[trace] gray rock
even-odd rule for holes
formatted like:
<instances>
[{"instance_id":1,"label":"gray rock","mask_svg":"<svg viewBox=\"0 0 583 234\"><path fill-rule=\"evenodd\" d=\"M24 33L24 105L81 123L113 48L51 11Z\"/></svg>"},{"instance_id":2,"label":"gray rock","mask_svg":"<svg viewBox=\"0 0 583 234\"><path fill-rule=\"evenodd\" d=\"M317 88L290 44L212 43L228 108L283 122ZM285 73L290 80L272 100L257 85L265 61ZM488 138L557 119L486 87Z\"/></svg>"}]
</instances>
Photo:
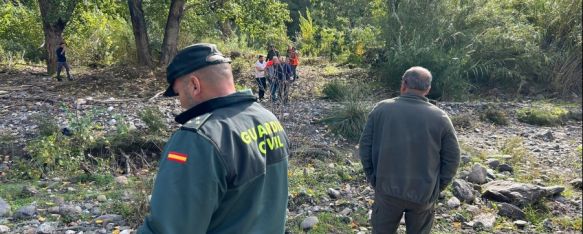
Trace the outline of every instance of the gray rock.
<instances>
[{"instance_id":1,"label":"gray rock","mask_svg":"<svg viewBox=\"0 0 583 234\"><path fill-rule=\"evenodd\" d=\"M340 198L341 194L339 191L332 188L328 188L327 193L332 199L336 199Z\"/></svg>"},{"instance_id":2,"label":"gray rock","mask_svg":"<svg viewBox=\"0 0 583 234\"><path fill-rule=\"evenodd\" d=\"M31 205L27 206L24 206L17 210L13 216L16 219L29 219L34 217L37 213L37 209L35 205Z\"/></svg>"},{"instance_id":3,"label":"gray rock","mask_svg":"<svg viewBox=\"0 0 583 234\"><path fill-rule=\"evenodd\" d=\"M462 155L461 158L462 164L466 164L470 162L471 161L471 157L468 155Z\"/></svg>"},{"instance_id":4,"label":"gray rock","mask_svg":"<svg viewBox=\"0 0 583 234\"><path fill-rule=\"evenodd\" d=\"M0 225L0 234L8 233L10 232L10 228L4 225Z\"/></svg>"},{"instance_id":5,"label":"gray rock","mask_svg":"<svg viewBox=\"0 0 583 234\"><path fill-rule=\"evenodd\" d=\"M72 230L68 230L64 233L67 234L75 234L76 232Z\"/></svg>"},{"instance_id":6,"label":"gray rock","mask_svg":"<svg viewBox=\"0 0 583 234\"><path fill-rule=\"evenodd\" d=\"M525 184L509 181L493 181L483 186L483 190L482 197L488 199L495 201L510 203L520 207L538 202L542 198L560 194L564 189L564 187L557 186L551 187L544 187L531 184Z\"/></svg>"},{"instance_id":7,"label":"gray rock","mask_svg":"<svg viewBox=\"0 0 583 234\"><path fill-rule=\"evenodd\" d=\"M346 208L344 209L339 213L344 216L348 216L352 211L350 208Z\"/></svg>"},{"instance_id":8,"label":"gray rock","mask_svg":"<svg viewBox=\"0 0 583 234\"><path fill-rule=\"evenodd\" d=\"M91 214L94 215L101 215L101 209L98 207L93 207L91 210Z\"/></svg>"},{"instance_id":9,"label":"gray rock","mask_svg":"<svg viewBox=\"0 0 583 234\"><path fill-rule=\"evenodd\" d=\"M120 234L131 234L132 232L132 230L131 229L127 229L122 231L121 230Z\"/></svg>"},{"instance_id":10,"label":"gray rock","mask_svg":"<svg viewBox=\"0 0 583 234\"><path fill-rule=\"evenodd\" d=\"M2 217L9 216L10 214L11 209L10 205L1 198L0 199L0 217Z\"/></svg>"},{"instance_id":11,"label":"gray rock","mask_svg":"<svg viewBox=\"0 0 583 234\"><path fill-rule=\"evenodd\" d=\"M513 222L515 226L516 224L516 226L521 229L525 228L528 223L527 221L521 220L517 220Z\"/></svg>"},{"instance_id":12,"label":"gray rock","mask_svg":"<svg viewBox=\"0 0 583 234\"><path fill-rule=\"evenodd\" d=\"M51 214L59 214L60 212L60 208L57 206L53 206L55 207L49 207L47 210L48 213Z\"/></svg>"},{"instance_id":13,"label":"gray rock","mask_svg":"<svg viewBox=\"0 0 583 234\"><path fill-rule=\"evenodd\" d=\"M43 223L38 227L37 232L39 234L51 234L55 232L58 226L58 223L56 222L47 222Z\"/></svg>"},{"instance_id":14,"label":"gray rock","mask_svg":"<svg viewBox=\"0 0 583 234\"><path fill-rule=\"evenodd\" d=\"M473 227L478 230L491 230L493 227L496 220L496 216L495 214L483 213L484 214L480 214L474 218L473 223L474 223Z\"/></svg>"},{"instance_id":15,"label":"gray rock","mask_svg":"<svg viewBox=\"0 0 583 234\"><path fill-rule=\"evenodd\" d=\"M491 169L495 169L500 165L500 161L497 159L488 159L486 162Z\"/></svg>"},{"instance_id":16,"label":"gray rock","mask_svg":"<svg viewBox=\"0 0 583 234\"><path fill-rule=\"evenodd\" d=\"M465 209L471 214L474 216L480 213L481 213L481 211L479 207L472 205L468 205Z\"/></svg>"},{"instance_id":17,"label":"gray rock","mask_svg":"<svg viewBox=\"0 0 583 234\"><path fill-rule=\"evenodd\" d=\"M81 207L72 205L61 205L59 208L59 214L63 215L64 216L75 217L81 215L82 211Z\"/></svg>"},{"instance_id":18,"label":"gray rock","mask_svg":"<svg viewBox=\"0 0 583 234\"><path fill-rule=\"evenodd\" d=\"M546 231L550 231L549 232L553 230L554 228L553 222L549 219L545 219L544 221L543 219L543 227Z\"/></svg>"},{"instance_id":19,"label":"gray rock","mask_svg":"<svg viewBox=\"0 0 583 234\"><path fill-rule=\"evenodd\" d=\"M468 203L472 203L475 198L475 196L474 189L466 181L458 179L455 179L452 185L453 189L453 195L459 199L461 201Z\"/></svg>"},{"instance_id":20,"label":"gray rock","mask_svg":"<svg viewBox=\"0 0 583 234\"><path fill-rule=\"evenodd\" d=\"M115 182L118 184L122 185L126 185L130 182L128 182L128 178L125 176L119 176L115 177Z\"/></svg>"},{"instance_id":21,"label":"gray rock","mask_svg":"<svg viewBox=\"0 0 583 234\"><path fill-rule=\"evenodd\" d=\"M101 220L104 223L119 223L123 221L123 217L121 215L113 214L105 214L107 215L102 215L95 219L97 222L97 220Z\"/></svg>"},{"instance_id":22,"label":"gray rock","mask_svg":"<svg viewBox=\"0 0 583 234\"><path fill-rule=\"evenodd\" d=\"M526 216L524 212L518 207L514 205L507 203L502 203L498 204L498 215L504 216L515 220L521 220L526 219Z\"/></svg>"},{"instance_id":23,"label":"gray rock","mask_svg":"<svg viewBox=\"0 0 583 234\"><path fill-rule=\"evenodd\" d=\"M508 172L513 173L513 167L507 164L501 164L500 166L499 164L498 171L502 173L503 172Z\"/></svg>"},{"instance_id":24,"label":"gray rock","mask_svg":"<svg viewBox=\"0 0 583 234\"><path fill-rule=\"evenodd\" d=\"M555 138L551 130L548 131L544 133L541 133L537 135L536 134L536 138L538 138L548 142L553 141Z\"/></svg>"},{"instance_id":25,"label":"gray rock","mask_svg":"<svg viewBox=\"0 0 583 234\"><path fill-rule=\"evenodd\" d=\"M454 196L455 197L451 197L447 202L447 206L450 208L456 208L460 206L461 204L460 200Z\"/></svg>"},{"instance_id":26,"label":"gray rock","mask_svg":"<svg viewBox=\"0 0 583 234\"><path fill-rule=\"evenodd\" d=\"M580 109L571 109L568 114L569 118L574 119L572 120L582 121L583 119L583 111Z\"/></svg>"},{"instance_id":27,"label":"gray rock","mask_svg":"<svg viewBox=\"0 0 583 234\"><path fill-rule=\"evenodd\" d=\"M315 216L312 216L308 217L301 222L300 227L304 230L309 230L313 228L319 221L317 217Z\"/></svg>"},{"instance_id":28,"label":"gray rock","mask_svg":"<svg viewBox=\"0 0 583 234\"><path fill-rule=\"evenodd\" d=\"M475 164L472 168L467 178L467 181L478 184L483 184L487 182L487 169L483 167L483 166L479 164Z\"/></svg>"},{"instance_id":29,"label":"gray rock","mask_svg":"<svg viewBox=\"0 0 583 234\"><path fill-rule=\"evenodd\" d=\"M571 185L571 186L575 188L580 190L583 189L583 179L579 178L572 180L568 183ZM2 216L1 213L1 198L0 201L0 217Z\"/></svg>"},{"instance_id":30,"label":"gray rock","mask_svg":"<svg viewBox=\"0 0 583 234\"><path fill-rule=\"evenodd\" d=\"M38 194L38 190L35 187L31 186L24 186L21 192L21 196L24 197L30 197L35 195Z\"/></svg>"}]
</instances>

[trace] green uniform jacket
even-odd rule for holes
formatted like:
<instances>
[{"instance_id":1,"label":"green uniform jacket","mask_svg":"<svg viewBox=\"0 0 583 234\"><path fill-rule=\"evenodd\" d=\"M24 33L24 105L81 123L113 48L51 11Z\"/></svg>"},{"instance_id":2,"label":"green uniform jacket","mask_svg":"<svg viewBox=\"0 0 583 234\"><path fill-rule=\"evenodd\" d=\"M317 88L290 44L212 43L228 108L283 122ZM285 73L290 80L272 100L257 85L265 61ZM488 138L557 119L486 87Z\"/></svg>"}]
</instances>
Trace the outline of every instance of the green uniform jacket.
<instances>
[{"instance_id":1,"label":"green uniform jacket","mask_svg":"<svg viewBox=\"0 0 583 234\"><path fill-rule=\"evenodd\" d=\"M284 233L285 225L288 191L287 169L288 163L288 140L283 128L275 116L256 102L252 95L236 93L228 96L210 100L194 107L176 117L176 121L184 125L170 139L163 152L152 195L150 214L137 233L191 234L208 233Z\"/></svg>"},{"instance_id":2,"label":"green uniform jacket","mask_svg":"<svg viewBox=\"0 0 583 234\"><path fill-rule=\"evenodd\" d=\"M438 198L439 194L453 179L460 161L460 151L455 131L447 114L437 107L433 105L424 97L408 94L399 97L379 102L369 115L366 125L360 140L359 152L366 177L375 189L376 192L420 204L426 204L433 203Z\"/></svg>"}]
</instances>

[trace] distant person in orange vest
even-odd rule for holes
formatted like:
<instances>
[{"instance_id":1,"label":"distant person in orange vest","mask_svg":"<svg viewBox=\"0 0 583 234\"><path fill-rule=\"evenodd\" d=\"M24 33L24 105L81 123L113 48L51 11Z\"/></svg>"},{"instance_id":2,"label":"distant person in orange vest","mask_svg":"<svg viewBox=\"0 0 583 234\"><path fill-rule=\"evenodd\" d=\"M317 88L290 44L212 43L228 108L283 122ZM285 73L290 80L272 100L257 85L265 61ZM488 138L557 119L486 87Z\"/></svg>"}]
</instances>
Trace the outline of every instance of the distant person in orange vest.
<instances>
[{"instance_id":1,"label":"distant person in orange vest","mask_svg":"<svg viewBox=\"0 0 583 234\"><path fill-rule=\"evenodd\" d=\"M289 63L291 66L294 79L296 80L299 78L296 71L297 67L299 64L299 56L296 50L296 48L290 45L288 47L287 56L289 59Z\"/></svg>"},{"instance_id":2,"label":"distant person in orange vest","mask_svg":"<svg viewBox=\"0 0 583 234\"><path fill-rule=\"evenodd\" d=\"M72 76L70 74L70 67L68 63L65 55L66 51L66 43L62 41L56 51L57 57L57 79L58 81L62 81L61 77L60 79L60 74L63 67L65 67L67 75L69 80L72 80Z\"/></svg>"}]
</instances>

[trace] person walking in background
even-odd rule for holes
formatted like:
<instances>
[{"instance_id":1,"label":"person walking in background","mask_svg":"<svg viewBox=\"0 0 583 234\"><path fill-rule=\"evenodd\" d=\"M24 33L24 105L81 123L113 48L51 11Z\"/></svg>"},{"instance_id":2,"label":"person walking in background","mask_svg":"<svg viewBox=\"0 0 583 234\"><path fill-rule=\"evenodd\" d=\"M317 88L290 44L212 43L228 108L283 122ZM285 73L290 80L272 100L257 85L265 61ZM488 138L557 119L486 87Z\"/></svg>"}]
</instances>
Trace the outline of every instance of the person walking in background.
<instances>
[{"instance_id":1,"label":"person walking in background","mask_svg":"<svg viewBox=\"0 0 583 234\"><path fill-rule=\"evenodd\" d=\"M267 57L267 61L271 61L274 57L279 57L280 55L279 56L279 52L272 43L268 47Z\"/></svg>"},{"instance_id":2,"label":"person walking in background","mask_svg":"<svg viewBox=\"0 0 583 234\"><path fill-rule=\"evenodd\" d=\"M297 72L297 68L299 64L299 56L294 46L289 45L288 48L287 55L289 59L289 63L291 66L292 71L294 79L296 80L300 78L298 77Z\"/></svg>"},{"instance_id":3,"label":"person walking in background","mask_svg":"<svg viewBox=\"0 0 583 234\"><path fill-rule=\"evenodd\" d=\"M401 85L401 93L399 97L378 102L370 113L359 143L359 153L367 180L375 190L375 194L371 221L374 233L396 233L401 218L404 212L407 233L430 233L434 218L434 205L439 195L451 182L457 170L460 159L460 151L455 131L450 119L445 112L429 102L426 97L431 87L432 75L427 69L420 67L412 67L403 74Z\"/></svg>"},{"instance_id":4,"label":"person walking in background","mask_svg":"<svg viewBox=\"0 0 583 234\"><path fill-rule=\"evenodd\" d=\"M264 97L266 85L265 71L266 67L266 63L264 60L264 56L259 54L258 59L258 60L255 64L255 78L258 85L258 98L260 102Z\"/></svg>"},{"instance_id":5,"label":"person walking in background","mask_svg":"<svg viewBox=\"0 0 583 234\"><path fill-rule=\"evenodd\" d=\"M151 233L186 234L197 233L284 233L288 196L288 182L287 173L289 149L287 136L283 127L274 114L260 105L252 94L236 91L229 58L224 57L214 44L199 43L181 50L167 67L167 80L169 84L164 96L178 96L182 107L187 109L174 119L183 126L171 136L163 151L151 198L150 213L137 232L142 234Z\"/></svg>"},{"instance_id":6,"label":"person walking in background","mask_svg":"<svg viewBox=\"0 0 583 234\"><path fill-rule=\"evenodd\" d=\"M68 63L67 64L66 51L66 43L62 41L56 51L57 57L57 79L58 81L62 81L60 74L63 67L66 69L67 76L69 80L72 80L72 76L70 74L70 67Z\"/></svg>"}]
</instances>

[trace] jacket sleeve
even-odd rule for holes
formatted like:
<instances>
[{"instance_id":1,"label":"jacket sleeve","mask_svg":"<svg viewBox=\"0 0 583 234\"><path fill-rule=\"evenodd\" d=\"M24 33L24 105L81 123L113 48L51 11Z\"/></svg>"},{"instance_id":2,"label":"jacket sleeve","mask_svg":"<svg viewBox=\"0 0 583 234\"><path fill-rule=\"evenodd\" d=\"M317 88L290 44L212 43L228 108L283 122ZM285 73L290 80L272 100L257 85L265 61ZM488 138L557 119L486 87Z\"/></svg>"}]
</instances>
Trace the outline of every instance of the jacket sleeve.
<instances>
[{"instance_id":1,"label":"jacket sleeve","mask_svg":"<svg viewBox=\"0 0 583 234\"><path fill-rule=\"evenodd\" d=\"M227 189L226 181L227 171L216 147L209 139L194 132L183 130L179 130L168 143L161 158L159 170L154 186L151 201L150 213L137 233L206 233L213 214Z\"/></svg>"},{"instance_id":2,"label":"jacket sleeve","mask_svg":"<svg viewBox=\"0 0 583 234\"><path fill-rule=\"evenodd\" d=\"M360 138L359 147L359 154L363 168L364 172L368 182L374 187L375 185L376 179L374 174L374 170L372 156L372 148L374 129L375 128L374 123L374 109L368 116L366 124Z\"/></svg>"},{"instance_id":3,"label":"jacket sleeve","mask_svg":"<svg viewBox=\"0 0 583 234\"><path fill-rule=\"evenodd\" d=\"M445 133L442 135L440 155L440 191L443 191L452 181L457 171L459 165L460 159L460 150L458 141L456 135L456 133L450 119L446 116L447 120Z\"/></svg>"}]
</instances>

